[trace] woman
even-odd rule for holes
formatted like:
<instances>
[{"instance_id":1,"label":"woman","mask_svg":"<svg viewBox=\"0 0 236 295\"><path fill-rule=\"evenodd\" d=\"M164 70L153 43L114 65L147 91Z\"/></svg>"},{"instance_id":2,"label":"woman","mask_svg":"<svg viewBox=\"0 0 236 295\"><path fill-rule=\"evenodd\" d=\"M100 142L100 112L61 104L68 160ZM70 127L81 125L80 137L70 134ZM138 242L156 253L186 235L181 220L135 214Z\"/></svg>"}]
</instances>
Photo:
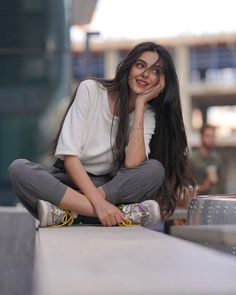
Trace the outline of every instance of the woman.
<instances>
[{"instance_id":1,"label":"woman","mask_svg":"<svg viewBox=\"0 0 236 295\"><path fill-rule=\"evenodd\" d=\"M190 170L188 149L180 102L178 80L171 56L165 48L152 42L144 42L133 48L128 55L118 66L114 79L109 80L92 78L81 82L77 89L63 120L54 146L53 153L58 159L52 168L48 171L38 164L20 159L13 162L9 168L9 172L14 190L30 213L40 220L41 226L63 225L73 223L73 216L84 216L97 217L104 226L140 224L146 226L152 225L160 219L160 215L165 218L173 213L177 202L183 195L184 190L194 186Z\"/></svg>"}]
</instances>

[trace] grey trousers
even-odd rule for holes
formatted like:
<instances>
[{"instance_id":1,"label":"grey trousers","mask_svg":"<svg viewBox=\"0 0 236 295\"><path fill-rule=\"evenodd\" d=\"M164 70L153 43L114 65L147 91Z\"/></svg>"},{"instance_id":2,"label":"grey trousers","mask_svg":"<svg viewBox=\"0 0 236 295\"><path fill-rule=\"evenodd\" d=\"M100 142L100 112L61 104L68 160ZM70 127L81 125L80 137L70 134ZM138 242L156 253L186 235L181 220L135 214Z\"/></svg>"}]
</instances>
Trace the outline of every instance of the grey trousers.
<instances>
[{"instance_id":1,"label":"grey trousers","mask_svg":"<svg viewBox=\"0 0 236 295\"><path fill-rule=\"evenodd\" d=\"M36 218L38 218L37 205L39 199L41 199L52 203L58 206L62 199L68 186L78 191L79 190L68 175L65 170L54 167L54 166L48 170L41 165L40 164L31 162L25 159L16 159L9 167L9 174L12 187L18 197L29 212ZM152 199L155 193L163 183L165 171L162 165L159 161L151 159L144 162L138 166L133 168L122 168L115 177L109 176L111 175L99 176L89 175L96 187L101 186L106 194L108 201L116 205L121 204L139 202L149 199Z\"/></svg>"}]
</instances>

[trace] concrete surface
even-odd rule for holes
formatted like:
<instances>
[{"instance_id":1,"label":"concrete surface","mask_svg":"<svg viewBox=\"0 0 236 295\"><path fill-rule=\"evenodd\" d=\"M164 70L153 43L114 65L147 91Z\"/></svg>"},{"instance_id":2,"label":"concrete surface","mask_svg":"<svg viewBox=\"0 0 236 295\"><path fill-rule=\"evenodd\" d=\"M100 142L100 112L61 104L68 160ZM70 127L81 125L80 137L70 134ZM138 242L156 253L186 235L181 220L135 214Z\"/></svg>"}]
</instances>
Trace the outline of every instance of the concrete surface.
<instances>
[{"instance_id":1,"label":"concrete surface","mask_svg":"<svg viewBox=\"0 0 236 295\"><path fill-rule=\"evenodd\" d=\"M176 219L186 219L187 217L187 209L183 208L176 208L172 215L169 218L169 220Z\"/></svg>"},{"instance_id":2,"label":"concrete surface","mask_svg":"<svg viewBox=\"0 0 236 295\"><path fill-rule=\"evenodd\" d=\"M32 290L32 279L35 245L35 220L25 209L13 207L0 207L0 295L30 295Z\"/></svg>"},{"instance_id":3,"label":"concrete surface","mask_svg":"<svg viewBox=\"0 0 236 295\"><path fill-rule=\"evenodd\" d=\"M236 282L235 278L236 268L236 261L232 256L186 241L140 227L132 227L128 228L116 227L108 228L97 226L71 226L73 227L39 229L36 238L36 260L34 278L34 295L63 295L67 294L74 295L82 294L111 295L115 294L130 295L158 294L162 295L169 294L179 295L190 294L208 294L217 295L236 294Z\"/></svg>"},{"instance_id":4,"label":"concrete surface","mask_svg":"<svg viewBox=\"0 0 236 295\"><path fill-rule=\"evenodd\" d=\"M171 229L171 235L184 239L200 243L209 243L221 245L226 246L236 246L236 225L183 225L181 226L172 226Z\"/></svg>"}]
</instances>

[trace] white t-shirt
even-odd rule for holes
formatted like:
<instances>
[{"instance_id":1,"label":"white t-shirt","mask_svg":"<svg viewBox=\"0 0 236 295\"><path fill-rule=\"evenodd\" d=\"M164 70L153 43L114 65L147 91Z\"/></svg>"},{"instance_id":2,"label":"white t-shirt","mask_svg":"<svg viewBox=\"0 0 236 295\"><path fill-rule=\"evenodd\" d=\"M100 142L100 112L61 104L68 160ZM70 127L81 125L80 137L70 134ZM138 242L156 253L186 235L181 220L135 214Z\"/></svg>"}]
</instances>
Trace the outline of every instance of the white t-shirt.
<instances>
[{"instance_id":1,"label":"white t-shirt","mask_svg":"<svg viewBox=\"0 0 236 295\"><path fill-rule=\"evenodd\" d=\"M111 132L112 120L113 116L110 111L109 107L107 90L100 84L93 80L85 80L79 85L75 99L67 114L61 131L56 149L55 155L63 160L64 155L73 155L78 156L86 171L95 175L104 175L109 173L112 171L113 163L112 145L114 144L119 120L118 116L114 118L112 133ZM155 128L155 114L149 105L146 105L144 112L144 130L146 154L148 155L150 151L149 144ZM134 119L134 111L129 116L129 130L130 132Z\"/></svg>"}]
</instances>

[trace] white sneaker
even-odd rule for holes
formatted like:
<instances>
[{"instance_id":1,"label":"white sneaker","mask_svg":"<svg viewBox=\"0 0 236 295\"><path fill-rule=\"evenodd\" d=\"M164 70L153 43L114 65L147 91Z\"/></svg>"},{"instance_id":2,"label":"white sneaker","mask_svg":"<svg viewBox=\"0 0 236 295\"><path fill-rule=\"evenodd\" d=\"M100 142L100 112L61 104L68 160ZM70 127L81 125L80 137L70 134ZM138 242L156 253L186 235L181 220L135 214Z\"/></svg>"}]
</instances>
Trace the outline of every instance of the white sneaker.
<instances>
[{"instance_id":1,"label":"white sneaker","mask_svg":"<svg viewBox=\"0 0 236 295\"><path fill-rule=\"evenodd\" d=\"M125 216L125 221L123 221L120 225L120 226L124 226L141 225L145 227L153 226L154 225L161 219L160 208L157 202L153 200L147 200L140 203L137 203L125 205L118 206L124 214Z\"/></svg>"},{"instance_id":2,"label":"white sneaker","mask_svg":"<svg viewBox=\"0 0 236 295\"><path fill-rule=\"evenodd\" d=\"M40 227L48 227L46 226L55 227L59 227L67 225L72 225L74 221L74 217L70 211L61 209L50 203L46 201L40 200L38 202L38 213L40 225Z\"/></svg>"}]
</instances>

